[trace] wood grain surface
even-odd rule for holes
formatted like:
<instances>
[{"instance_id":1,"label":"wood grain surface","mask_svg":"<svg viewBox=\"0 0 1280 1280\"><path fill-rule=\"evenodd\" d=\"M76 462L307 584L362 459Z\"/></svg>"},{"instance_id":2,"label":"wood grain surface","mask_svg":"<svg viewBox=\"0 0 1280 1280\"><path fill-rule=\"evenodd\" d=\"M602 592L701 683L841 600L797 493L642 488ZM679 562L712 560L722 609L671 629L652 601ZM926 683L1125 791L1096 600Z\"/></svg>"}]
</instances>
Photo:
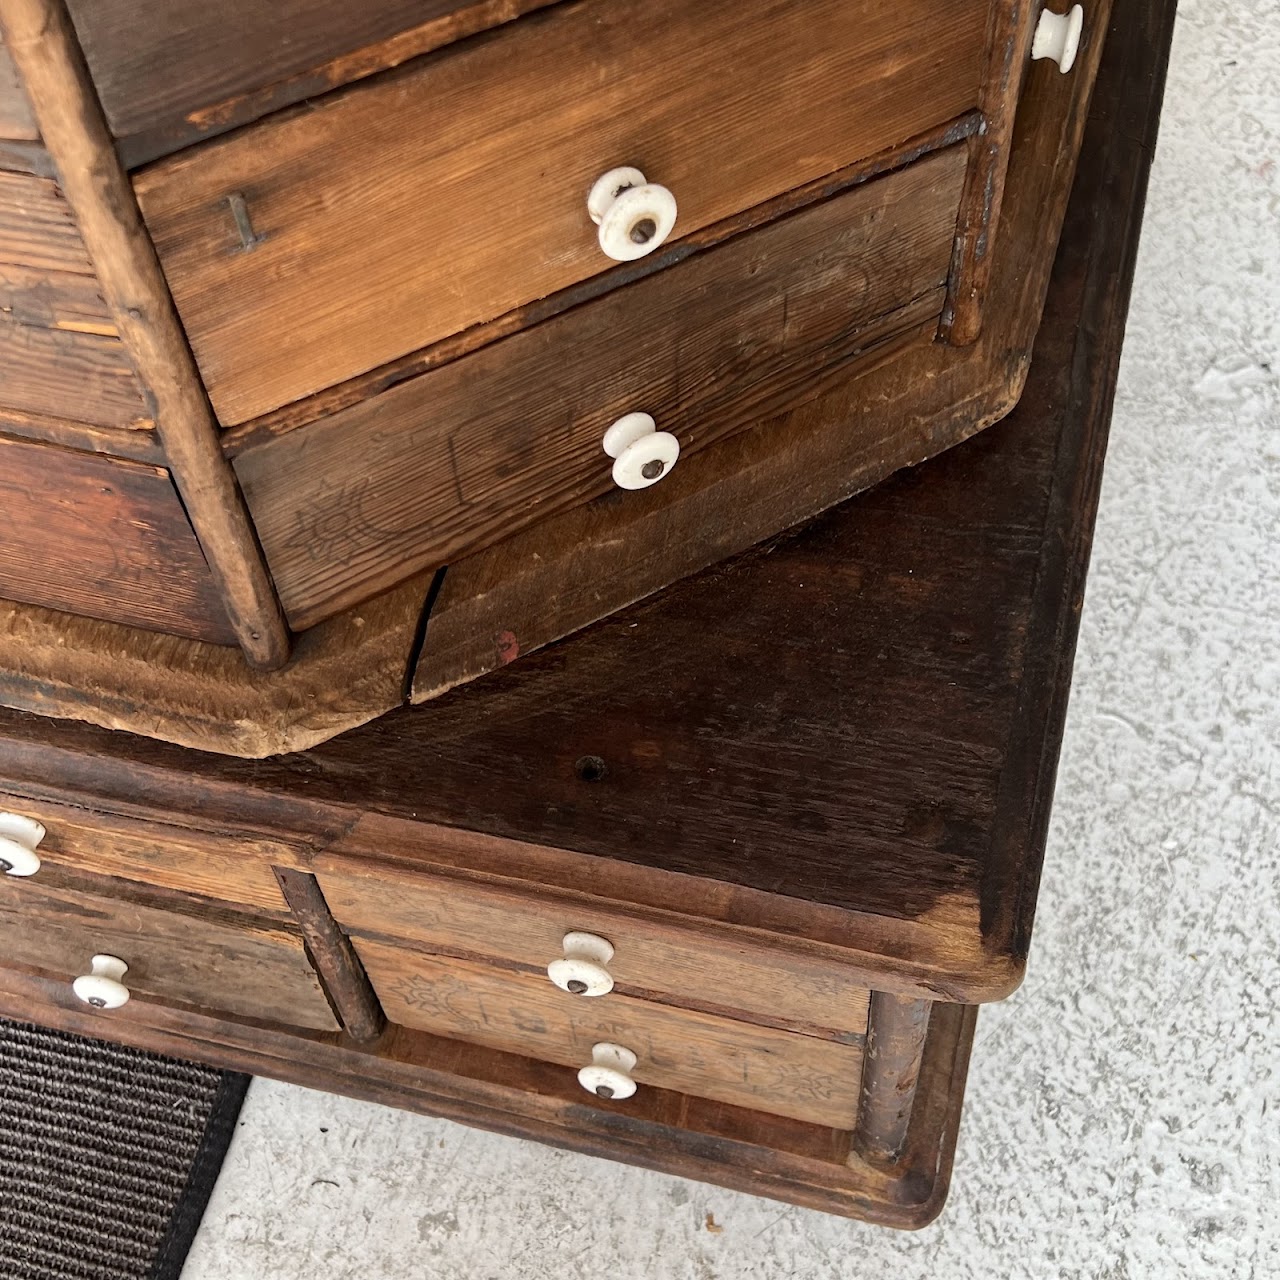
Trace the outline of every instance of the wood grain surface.
<instances>
[{"instance_id":1,"label":"wood grain surface","mask_svg":"<svg viewBox=\"0 0 1280 1280\"><path fill-rule=\"evenodd\" d=\"M0 139L20 141L38 141L39 135L26 95L18 78L16 70L5 46L2 33L0 33Z\"/></svg>"},{"instance_id":2,"label":"wood grain surface","mask_svg":"<svg viewBox=\"0 0 1280 1280\"><path fill-rule=\"evenodd\" d=\"M235 641L208 569L167 472L161 468L78 453L63 449L0 437L0 501L5 513L0 560L0 596L221 644Z\"/></svg>"},{"instance_id":3,"label":"wood grain surface","mask_svg":"<svg viewBox=\"0 0 1280 1280\"><path fill-rule=\"evenodd\" d=\"M617 993L597 998L580 998L557 989L546 976L500 969L452 958L444 959L358 938L354 944L390 1020L402 1025L577 1069L592 1062L592 1045L603 1042L622 1044L638 1056L634 1077L642 1088L650 1085L839 1129L850 1129L855 1122L863 1049L686 1010L677 1010Z\"/></svg>"},{"instance_id":4,"label":"wood grain surface","mask_svg":"<svg viewBox=\"0 0 1280 1280\"><path fill-rule=\"evenodd\" d=\"M353 934L384 939L405 939L436 952L511 963L545 975L546 966L563 955L563 937L570 931L585 931L607 938L616 950L608 968L620 992L662 1002L802 1030L806 1033L860 1044L866 1027L867 997L836 959L824 960L779 947L775 938L743 931L711 930L647 913L617 910L604 899L539 890L522 892L505 886L364 866L353 858L320 858L314 864L326 899L338 922Z\"/></svg>"},{"instance_id":5,"label":"wood grain surface","mask_svg":"<svg viewBox=\"0 0 1280 1280\"><path fill-rule=\"evenodd\" d=\"M52 180L0 171L0 262L38 270L68 272L84 276L93 276L93 268L70 207Z\"/></svg>"},{"instance_id":6,"label":"wood grain surface","mask_svg":"<svg viewBox=\"0 0 1280 1280\"><path fill-rule=\"evenodd\" d=\"M75 977L89 972L90 958L98 952L120 957L130 966L124 982L136 997L260 1019L287 1026L331 1030L338 1026L296 934L277 927L256 926L244 920L236 925L88 893L52 868L27 881L0 876L0 962L42 972L69 984Z\"/></svg>"},{"instance_id":7,"label":"wood grain surface","mask_svg":"<svg viewBox=\"0 0 1280 1280\"><path fill-rule=\"evenodd\" d=\"M370 0L355 6L346 0L222 0L216 5L176 5L167 0L69 0L68 5L122 156L132 166L399 63L553 2L549 0Z\"/></svg>"},{"instance_id":8,"label":"wood grain surface","mask_svg":"<svg viewBox=\"0 0 1280 1280\"><path fill-rule=\"evenodd\" d=\"M954 0L940 25L928 7L870 0L856 6L821 0L800 9L757 0L709 0L692 8L672 0L637 7L620 0L563 5L246 132L160 163L136 175L136 190L219 418L232 426L609 268L584 205L594 178L620 164L635 164L674 192L681 208L677 235L688 234L957 116L976 105L985 54L986 0ZM255 237L246 246L228 200L241 196ZM536 103L536 145L530 145L529 103ZM679 91L653 94L655 76Z\"/></svg>"},{"instance_id":9,"label":"wood grain surface","mask_svg":"<svg viewBox=\"0 0 1280 1280\"><path fill-rule=\"evenodd\" d=\"M683 456L819 393L875 347L940 315L965 164L964 148L954 148L726 244L407 383L367 402L238 455L234 464L289 621L299 630L401 579L614 487L601 440L609 424L630 410L644 410L679 439Z\"/></svg>"}]
</instances>

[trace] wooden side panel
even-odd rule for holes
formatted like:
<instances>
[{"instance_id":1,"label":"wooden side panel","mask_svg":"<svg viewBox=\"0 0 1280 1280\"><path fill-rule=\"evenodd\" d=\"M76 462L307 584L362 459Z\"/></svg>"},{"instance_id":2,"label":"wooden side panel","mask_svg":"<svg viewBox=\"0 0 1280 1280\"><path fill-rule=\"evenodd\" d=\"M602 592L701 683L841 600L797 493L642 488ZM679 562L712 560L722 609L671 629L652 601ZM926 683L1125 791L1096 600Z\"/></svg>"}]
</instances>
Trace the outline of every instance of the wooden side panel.
<instances>
[{"instance_id":1,"label":"wooden side panel","mask_svg":"<svg viewBox=\"0 0 1280 1280\"><path fill-rule=\"evenodd\" d=\"M205 563L167 472L161 468L103 458L0 437L0 507L6 516L0 530L0 597L224 644L236 641Z\"/></svg>"},{"instance_id":2,"label":"wooden side panel","mask_svg":"<svg viewBox=\"0 0 1280 1280\"><path fill-rule=\"evenodd\" d=\"M109 122L129 163L136 164L305 98L309 98L548 4L553 0L366 0L356 5L347 0L221 0L216 4L176 4L171 0L67 0Z\"/></svg>"},{"instance_id":3,"label":"wooden side panel","mask_svg":"<svg viewBox=\"0 0 1280 1280\"><path fill-rule=\"evenodd\" d=\"M303 628L395 582L612 488L610 462L599 444L608 425L627 411L644 410L679 438L684 456L818 393L876 344L940 315L964 168L964 149L954 148L716 249L400 386L372 400L273 440L236 458L236 469L289 620Z\"/></svg>"},{"instance_id":4,"label":"wooden side panel","mask_svg":"<svg viewBox=\"0 0 1280 1280\"><path fill-rule=\"evenodd\" d=\"M674 192L681 208L676 235L687 235L963 114L978 102L986 49L987 0L952 0L941 23L932 6L891 0L815 0L801 7L762 0L594 1L564 5L278 120L161 163L137 175L136 189L219 418L225 426L242 422L610 268L584 206L592 181L618 164L635 164Z\"/></svg>"},{"instance_id":5,"label":"wooden side panel","mask_svg":"<svg viewBox=\"0 0 1280 1280\"><path fill-rule=\"evenodd\" d=\"M0 171L0 262L39 269L93 276L93 268L70 209L52 180Z\"/></svg>"},{"instance_id":6,"label":"wooden side panel","mask_svg":"<svg viewBox=\"0 0 1280 1280\"><path fill-rule=\"evenodd\" d=\"M577 997L559 990L547 978L418 954L369 940L356 940L356 949L392 1022L576 1069L591 1063L593 1044L609 1041L633 1050L639 1060L633 1074L636 1082L843 1130L851 1129L856 1119L862 1061L860 1048L662 1006L615 993L599 998Z\"/></svg>"},{"instance_id":7,"label":"wooden side panel","mask_svg":"<svg viewBox=\"0 0 1280 1280\"><path fill-rule=\"evenodd\" d=\"M275 842L221 836L53 803L0 793L0 809L41 821L47 833L38 850L44 864L166 888L281 914L288 909L270 862Z\"/></svg>"},{"instance_id":8,"label":"wooden side panel","mask_svg":"<svg viewBox=\"0 0 1280 1280\"><path fill-rule=\"evenodd\" d=\"M608 969L623 992L729 1014L818 1029L830 1037L860 1043L866 1028L868 992L855 986L837 960L813 958L743 932L718 932L701 923L684 924L611 908L603 902L543 892L536 896L506 888L418 875L356 874L340 860L321 857L315 866L325 898L339 923L354 933L408 939L437 950L505 961L541 970L563 954L562 939L569 931L585 931L607 938L616 950Z\"/></svg>"},{"instance_id":9,"label":"wooden side panel","mask_svg":"<svg viewBox=\"0 0 1280 1280\"><path fill-rule=\"evenodd\" d=\"M41 971L68 982L89 971L90 958L99 952L119 957L130 966L124 981L135 996L164 1003L174 1002L295 1027L332 1031L338 1025L305 955L301 938L278 929L217 923L131 903L108 900L36 878L27 881L0 876L0 962Z\"/></svg>"},{"instance_id":10,"label":"wooden side panel","mask_svg":"<svg viewBox=\"0 0 1280 1280\"><path fill-rule=\"evenodd\" d=\"M35 141L40 137L26 95L0 33L0 139L16 141Z\"/></svg>"}]
</instances>

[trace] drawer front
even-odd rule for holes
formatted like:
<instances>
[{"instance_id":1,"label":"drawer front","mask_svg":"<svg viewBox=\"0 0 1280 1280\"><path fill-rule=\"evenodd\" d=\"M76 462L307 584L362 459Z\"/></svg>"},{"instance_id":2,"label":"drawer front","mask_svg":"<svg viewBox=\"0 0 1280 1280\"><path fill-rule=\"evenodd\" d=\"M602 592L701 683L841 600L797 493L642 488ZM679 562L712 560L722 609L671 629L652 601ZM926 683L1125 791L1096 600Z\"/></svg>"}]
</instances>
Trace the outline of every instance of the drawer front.
<instances>
[{"instance_id":1,"label":"drawer front","mask_svg":"<svg viewBox=\"0 0 1280 1280\"><path fill-rule=\"evenodd\" d=\"M280 929L194 918L128 902L121 902L40 881L38 877L20 880L0 875L0 963L33 968L71 983L76 977L89 974L91 957L100 953L120 958L129 966L123 980L132 996L316 1030L338 1030L326 997L308 963L301 938Z\"/></svg>"},{"instance_id":2,"label":"drawer front","mask_svg":"<svg viewBox=\"0 0 1280 1280\"><path fill-rule=\"evenodd\" d=\"M268 859L279 846L268 840L226 837L75 808L45 801L35 802L0 792L0 814L14 814L40 822L47 832L35 850L44 865L134 881L271 912L287 913L288 908ZM284 863L292 862L292 851L282 850Z\"/></svg>"},{"instance_id":3,"label":"drawer front","mask_svg":"<svg viewBox=\"0 0 1280 1280\"><path fill-rule=\"evenodd\" d=\"M592 1063L595 1044L612 1042L632 1051L638 1060L631 1074L638 1085L667 1089L842 1130L853 1128L860 1089L862 1048L617 996L585 1000L560 991L543 978L458 960L427 956L386 944L360 940L355 946L389 1018L402 1025L577 1069Z\"/></svg>"},{"instance_id":4,"label":"drawer front","mask_svg":"<svg viewBox=\"0 0 1280 1280\"><path fill-rule=\"evenodd\" d=\"M240 455L235 466L287 615L296 628L313 624L419 571L511 534L528 523L612 488L612 461L601 444L612 421L634 410L650 414L686 455L820 392L826 378L845 375L876 344L936 320L941 311L965 169L964 148L953 148L714 249L420 377L321 422L306 425Z\"/></svg>"},{"instance_id":5,"label":"drawer front","mask_svg":"<svg viewBox=\"0 0 1280 1280\"><path fill-rule=\"evenodd\" d=\"M136 176L136 190L218 415L225 425L237 424L610 268L587 213L586 196L596 178L619 166L635 166L673 192L680 210L673 237L684 236L905 140L979 105L989 0L948 0L944 16L925 0L812 0L804 5L765 0L652 0L583 0L544 12L288 115L150 167Z\"/></svg>"},{"instance_id":6,"label":"drawer front","mask_svg":"<svg viewBox=\"0 0 1280 1280\"><path fill-rule=\"evenodd\" d=\"M206 563L169 476L165 469L74 452L50 446L0 438L0 597L102 619L228 645L236 642Z\"/></svg>"},{"instance_id":7,"label":"drawer front","mask_svg":"<svg viewBox=\"0 0 1280 1280\"><path fill-rule=\"evenodd\" d=\"M536 897L511 890L427 876L395 877L348 874L321 858L315 870L330 908L340 925L354 934L404 939L471 958L492 958L533 970L550 989L547 966L564 955L563 940L572 931L602 936L615 950L607 968L617 987L607 996L588 998L596 1004L609 1004L617 993L819 1030L832 1038L859 1045L867 1026L868 993L848 980L839 964L768 946L750 937L648 918L544 894Z\"/></svg>"}]
</instances>

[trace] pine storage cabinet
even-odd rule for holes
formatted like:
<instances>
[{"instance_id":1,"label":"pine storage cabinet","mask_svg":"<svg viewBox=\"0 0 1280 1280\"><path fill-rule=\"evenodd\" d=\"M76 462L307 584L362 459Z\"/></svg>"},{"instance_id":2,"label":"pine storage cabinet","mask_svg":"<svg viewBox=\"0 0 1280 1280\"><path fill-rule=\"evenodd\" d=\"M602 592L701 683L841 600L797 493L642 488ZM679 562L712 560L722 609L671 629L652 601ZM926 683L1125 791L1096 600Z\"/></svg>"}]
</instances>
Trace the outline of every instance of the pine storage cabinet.
<instances>
[{"instance_id":1,"label":"pine storage cabinet","mask_svg":"<svg viewBox=\"0 0 1280 1280\"><path fill-rule=\"evenodd\" d=\"M1109 3L1057 13L1035 0L716 0L633 5L621 0L375 0L357 12L337 0L175 7L159 0L1 0L0 30L0 446L27 499L1 537L0 701L75 716L240 755L302 747L396 706L439 604L453 627L471 601L470 653L418 685L420 697L469 679L765 538L999 420L1019 397L1060 219L1040 173L1010 171L1018 127L1068 171L1077 141L1066 123L1091 86ZM501 619L482 616L492 580L518 586ZM595 587L546 609L535 602L586 572ZM593 572L592 545L628 548ZM355 667L368 674L338 691L333 673ZM801 485L762 476L779 467L807 478ZM543 581L520 576L530 554Z\"/></svg>"}]
</instances>

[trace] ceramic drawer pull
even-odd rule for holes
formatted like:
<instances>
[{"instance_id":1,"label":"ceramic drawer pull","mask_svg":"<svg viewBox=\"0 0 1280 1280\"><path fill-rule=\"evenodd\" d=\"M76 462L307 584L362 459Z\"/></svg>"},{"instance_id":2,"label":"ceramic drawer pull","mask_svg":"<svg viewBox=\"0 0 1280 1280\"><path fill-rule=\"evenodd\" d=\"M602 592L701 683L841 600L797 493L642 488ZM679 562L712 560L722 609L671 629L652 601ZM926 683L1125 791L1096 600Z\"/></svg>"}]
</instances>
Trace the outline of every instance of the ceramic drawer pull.
<instances>
[{"instance_id":1,"label":"ceramic drawer pull","mask_svg":"<svg viewBox=\"0 0 1280 1280\"><path fill-rule=\"evenodd\" d=\"M599 244L606 256L618 261L631 261L649 254L665 242L674 226L678 214L674 195L666 188L649 182L639 169L623 167L609 171L596 181L588 195L588 212L599 228Z\"/></svg>"},{"instance_id":2,"label":"ceramic drawer pull","mask_svg":"<svg viewBox=\"0 0 1280 1280\"><path fill-rule=\"evenodd\" d=\"M1046 8L1041 13L1033 40L1032 59L1051 59L1057 63L1061 72L1065 74L1074 66L1080 47L1083 31L1084 10L1080 4L1075 4L1066 14L1057 14Z\"/></svg>"},{"instance_id":3,"label":"ceramic drawer pull","mask_svg":"<svg viewBox=\"0 0 1280 1280\"><path fill-rule=\"evenodd\" d=\"M74 994L85 1003L97 1009L116 1009L127 1003L131 994L121 980L128 969L128 965L117 957L99 954L92 957L90 974L76 978L73 984Z\"/></svg>"},{"instance_id":4,"label":"ceramic drawer pull","mask_svg":"<svg viewBox=\"0 0 1280 1280\"><path fill-rule=\"evenodd\" d=\"M603 1099L618 1101L628 1098L635 1094L637 1086L630 1073L634 1070L637 1060L635 1053L621 1045L606 1042L594 1044L592 1052L593 1059L591 1064L582 1068L578 1074L579 1083L589 1092Z\"/></svg>"},{"instance_id":5,"label":"ceramic drawer pull","mask_svg":"<svg viewBox=\"0 0 1280 1280\"><path fill-rule=\"evenodd\" d=\"M622 489L635 490L646 488L656 483L668 473L678 460L680 449L679 441L670 433L657 431L655 419L650 414L637 412L625 415L610 426L603 438L603 451L615 460L612 472L613 481Z\"/></svg>"},{"instance_id":6,"label":"ceramic drawer pull","mask_svg":"<svg viewBox=\"0 0 1280 1280\"><path fill-rule=\"evenodd\" d=\"M557 987L571 994L594 997L606 995L613 989L614 980L606 967L614 955L614 948L608 941L596 935L577 931L566 934L563 940L564 958L553 961L548 967L548 975Z\"/></svg>"},{"instance_id":7,"label":"ceramic drawer pull","mask_svg":"<svg viewBox=\"0 0 1280 1280\"><path fill-rule=\"evenodd\" d=\"M30 818L7 812L0 812L0 872L9 876L25 877L34 875L41 868L41 861L35 850L46 835L46 829L42 824Z\"/></svg>"}]
</instances>

